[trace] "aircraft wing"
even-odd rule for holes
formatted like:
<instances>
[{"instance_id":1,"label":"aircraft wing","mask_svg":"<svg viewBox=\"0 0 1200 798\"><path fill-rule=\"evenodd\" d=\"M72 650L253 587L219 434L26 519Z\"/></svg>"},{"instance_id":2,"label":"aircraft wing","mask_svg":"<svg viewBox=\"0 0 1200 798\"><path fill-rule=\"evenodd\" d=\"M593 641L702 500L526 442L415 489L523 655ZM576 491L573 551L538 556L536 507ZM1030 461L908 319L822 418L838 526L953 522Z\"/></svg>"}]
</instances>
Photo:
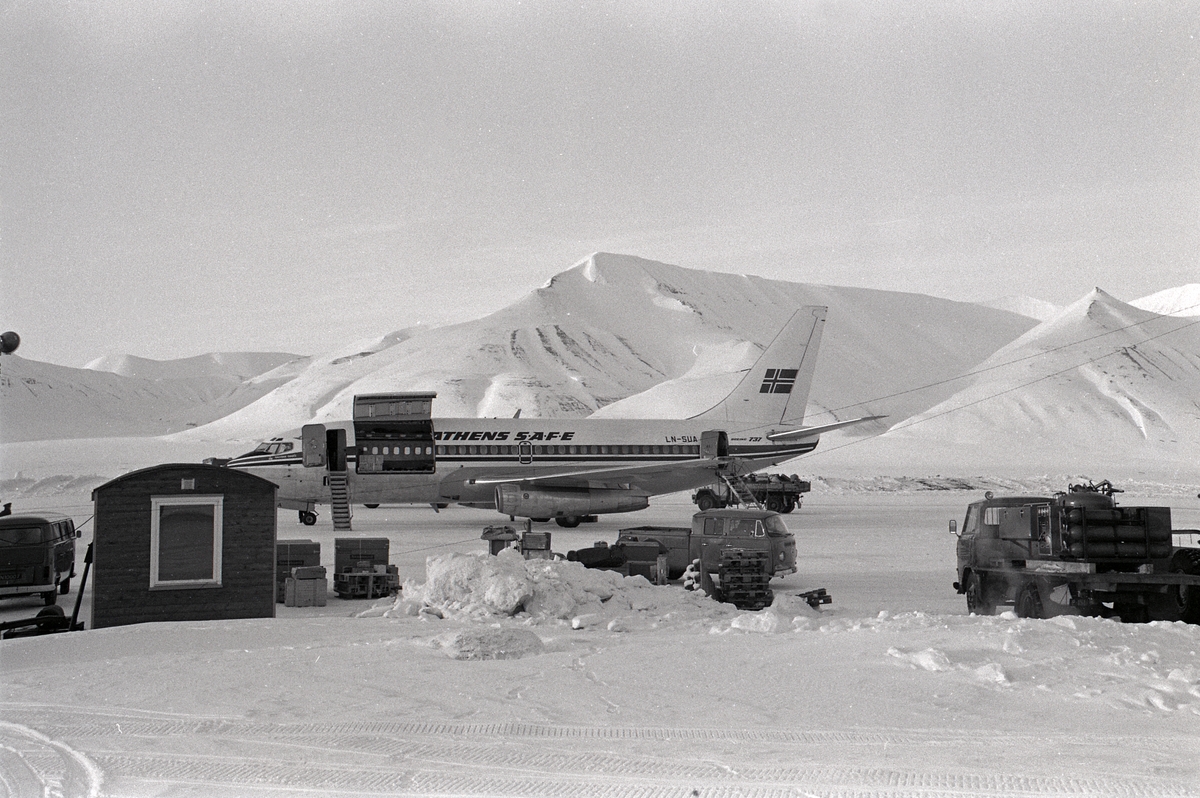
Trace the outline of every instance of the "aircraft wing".
<instances>
[{"instance_id":1,"label":"aircraft wing","mask_svg":"<svg viewBox=\"0 0 1200 798\"><path fill-rule=\"evenodd\" d=\"M817 436L823 433L886 417L885 415L873 415L855 419L809 427L804 427L793 430L771 433L766 436L770 441L800 439Z\"/></svg>"},{"instance_id":2,"label":"aircraft wing","mask_svg":"<svg viewBox=\"0 0 1200 798\"><path fill-rule=\"evenodd\" d=\"M693 459L684 461L673 461L633 466L626 465L581 469L565 469L561 471L530 476L516 474L505 477L485 477L468 480L473 484L482 485L509 483L541 483L577 479L619 481L626 481L630 478L651 474L657 471L677 471L683 469L707 469L715 472L720 464L713 459Z\"/></svg>"}]
</instances>

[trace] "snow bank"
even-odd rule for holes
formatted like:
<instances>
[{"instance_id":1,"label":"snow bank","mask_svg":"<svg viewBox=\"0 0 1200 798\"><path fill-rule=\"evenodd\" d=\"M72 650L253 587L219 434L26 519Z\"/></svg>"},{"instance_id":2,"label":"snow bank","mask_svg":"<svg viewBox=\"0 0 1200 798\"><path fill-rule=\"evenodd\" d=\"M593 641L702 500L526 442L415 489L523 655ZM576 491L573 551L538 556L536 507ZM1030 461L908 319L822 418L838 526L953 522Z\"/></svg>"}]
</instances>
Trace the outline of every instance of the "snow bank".
<instances>
[{"instance_id":1,"label":"snow bank","mask_svg":"<svg viewBox=\"0 0 1200 798\"><path fill-rule=\"evenodd\" d=\"M544 652L545 647L541 639L533 631L518 629L466 629L445 633L434 638L431 644L441 649L452 659L463 660L482 660L515 659Z\"/></svg>"},{"instance_id":2,"label":"snow bank","mask_svg":"<svg viewBox=\"0 0 1200 798\"><path fill-rule=\"evenodd\" d=\"M386 615L431 615L444 618L476 620L507 616L519 618L529 623L568 623L575 629L601 628L616 632L658 627L663 623L700 625L720 622L723 630L734 629L762 632L776 632L806 626L800 619L818 614L801 599L780 595L772 607L756 613L740 613L733 605L718 603L702 593L685 590L678 586L656 586L641 576L626 577L613 571L586 568L581 563L562 560L526 560L514 549L505 549L497 555L453 553L427 558L425 583L405 582L400 596Z\"/></svg>"}]
</instances>

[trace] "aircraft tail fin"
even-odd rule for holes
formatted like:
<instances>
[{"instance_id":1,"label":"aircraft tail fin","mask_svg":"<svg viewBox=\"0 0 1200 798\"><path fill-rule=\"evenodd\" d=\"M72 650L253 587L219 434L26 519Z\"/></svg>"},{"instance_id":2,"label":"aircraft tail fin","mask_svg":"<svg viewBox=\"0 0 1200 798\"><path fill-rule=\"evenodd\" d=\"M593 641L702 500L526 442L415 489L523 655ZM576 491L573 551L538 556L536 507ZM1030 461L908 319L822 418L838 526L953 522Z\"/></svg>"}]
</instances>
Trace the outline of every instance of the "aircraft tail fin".
<instances>
[{"instance_id":1,"label":"aircraft tail fin","mask_svg":"<svg viewBox=\"0 0 1200 798\"><path fill-rule=\"evenodd\" d=\"M732 392L717 405L691 418L727 422L768 425L803 421L827 310L825 306L805 306L797 310Z\"/></svg>"}]
</instances>

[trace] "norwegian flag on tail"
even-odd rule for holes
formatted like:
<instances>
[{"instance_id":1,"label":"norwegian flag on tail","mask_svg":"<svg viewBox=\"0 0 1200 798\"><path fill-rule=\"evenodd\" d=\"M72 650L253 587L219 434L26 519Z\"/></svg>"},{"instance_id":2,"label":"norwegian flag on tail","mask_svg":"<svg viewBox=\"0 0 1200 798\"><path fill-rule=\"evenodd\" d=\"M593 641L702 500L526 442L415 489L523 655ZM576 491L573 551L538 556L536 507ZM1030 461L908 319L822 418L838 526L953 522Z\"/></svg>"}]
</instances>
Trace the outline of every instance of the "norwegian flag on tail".
<instances>
[{"instance_id":1,"label":"norwegian flag on tail","mask_svg":"<svg viewBox=\"0 0 1200 798\"><path fill-rule=\"evenodd\" d=\"M759 393L764 394L770 393L777 394L790 394L794 386L799 369L767 369Z\"/></svg>"}]
</instances>

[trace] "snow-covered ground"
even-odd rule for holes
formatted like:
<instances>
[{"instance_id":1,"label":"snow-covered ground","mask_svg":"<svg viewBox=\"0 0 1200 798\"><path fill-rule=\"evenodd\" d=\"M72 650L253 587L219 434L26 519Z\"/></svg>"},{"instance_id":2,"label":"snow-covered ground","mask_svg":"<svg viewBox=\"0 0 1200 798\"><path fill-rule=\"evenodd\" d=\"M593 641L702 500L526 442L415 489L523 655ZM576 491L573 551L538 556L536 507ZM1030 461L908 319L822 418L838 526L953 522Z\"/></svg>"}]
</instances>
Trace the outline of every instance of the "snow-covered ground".
<instances>
[{"instance_id":1,"label":"snow-covered ground","mask_svg":"<svg viewBox=\"0 0 1200 798\"><path fill-rule=\"evenodd\" d=\"M487 318L434 332L410 329L306 359L287 355L213 356L163 364L126 358L92 364L113 374L4 359L0 497L19 511L70 512L90 540L91 489L145 465L239 454L264 435L342 411L358 390L436 389L445 415L574 415L677 416L712 404L797 303L819 302L832 308L809 415L886 411L889 427L826 435L815 453L778 469L813 480L814 491L787 521L798 537L799 572L775 582L775 605L747 613L681 589L558 563L484 557L483 526L505 520L489 510L355 507L354 536L387 536L405 588L394 600L329 602L320 608L278 608L275 619L140 625L0 642L0 798L11 796L762 796L1200 796L1200 626L1077 618L971 617L954 589L954 542L946 525L985 490L1046 494L1090 478L1117 482L1123 504L1171 505L1176 529L1200 529L1200 470L1195 455L1200 339L1190 321L1145 312L1189 314L1195 285L1148 297L1143 311L1098 291L1063 309L1020 298L988 308L911 295L708 274L624 256L596 255L523 300ZM655 497L648 510L569 530L548 526L558 553L612 540L622 526L687 524L694 509L686 496ZM313 528L280 510L278 538L318 540L332 570L335 532L326 518ZM0 601L0 620L30 617L40 600ZM834 602L815 611L797 596L813 588L827 588ZM83 591L80 617L90 621L90 595Z\"/></svg>"},{"instance_id":2,"label":"snow-covered ground","mask_svg":"<svg viewBox=\"0 0 1200 798\"><path fill-rule=\"evenodd\" d=\"M1162 623L1127 625L1102 619L972 617L953 590L953 541L946 526L979 491L898 491L893 481L818 486L786 521L799 538L800 572L775 582L776 605L760 612L742 612L689 592L558 563L483 558L482 527L501 518L489 511L400 507L355 508L354 535L387 536L406 588L398 600L344 601L331 596L322 608L277 608L276 619L130 626L0 643L0 795L228 796L359 795L864 796L1200 796L1200 627ZM623 525L685 523L694 508L677 494L642 512L568 530L548 525L556 552L613 539ZM1178 527L1200 527L1200 500L1177 490L1165 497L1125 493L1124 504L1170 504ZM327 520L308 528L281 510L278 537L319 540L325 565L332 566L334 532ZM42 508L66 510L82 522L91 514L87 493L37 497ZM834 601L815 612L795 594L825 587ZM31 616L39 601L4 601L0 618ZM505 614L503 597L523 590L530 613ZM459 582L430 575L460 573L490 569L492 577Z\"/></svg>"}]
</instances>

